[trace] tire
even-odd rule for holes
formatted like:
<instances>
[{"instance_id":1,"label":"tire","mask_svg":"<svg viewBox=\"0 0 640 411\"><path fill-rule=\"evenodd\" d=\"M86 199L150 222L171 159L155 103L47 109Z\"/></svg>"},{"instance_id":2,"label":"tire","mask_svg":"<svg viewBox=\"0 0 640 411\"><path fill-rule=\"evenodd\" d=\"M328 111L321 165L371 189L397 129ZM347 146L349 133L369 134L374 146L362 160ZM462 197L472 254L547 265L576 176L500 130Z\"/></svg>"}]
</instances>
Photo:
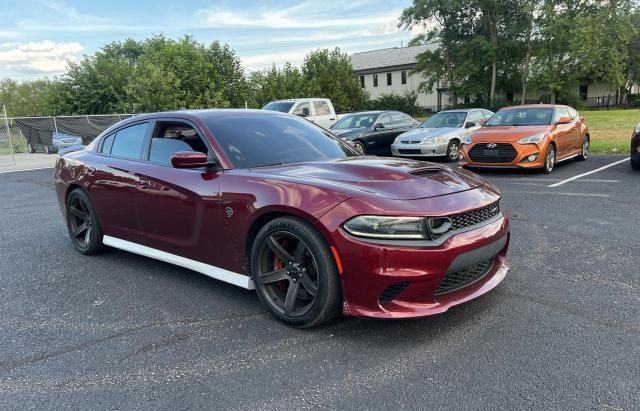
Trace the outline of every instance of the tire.
<instances>
[{"instance_id":1,"label":"tire","mask_svg":"<svg viewBox=\"0 0 640 411\"><path fill-rule=\"evenodd\" d=\"M352 143L356 150L362 154L362 155L366 155L366 150L364 144L360 140L356 140L352 142Z\"/></svg>"},{"instance_id":2,"label":"tire","mask_svg":"<svg viewBox=\"0 0 640 411\"><path fill-rule=\"evenodd\" d=\"M590 141L590 137L587 135L585 135L582 146L582 150L581 154L576 157L577 161L586 161L589 155Z\"/></svg>"},{"instance_id":3,"label":"tire","mask_svg":"<svg viewBox=\"0 0 640 411\"><path fill-rule=\"evenodd\" d=\"M459 141L454 139L450 141L447 147L446 158L447 162L455 162L459 160L459 155L460 143Z\"/></svg>"},{"instance_id":4,"label":"tire","mask_svg":"<svg viewBox=\"0 0 640 411\"><path fill-rule=\"evenodd\" d=\"M631 168L634 170L640 170L640 160L634 161L634 159L631 159L630 164L631 162Z\"/></svg>"},{"instance_id":5,"label":"tire","mask_svg":"<svg viewBox=\"0 0 640 411\"><path fill-rule=\"evenodd\" d=\"M103 244L103 233L97 219L95 210L87 194L82 189L76 188L67 196L66 205L67 226L70 238L75 248L82 254L89 255L97 253L101 251L106 247Z\"/></svg>"},{"instance_id":6,"label":"tire","mask_svg":"<svg viewBox=\"0 0 640 411\"><path fill-rule=\"evenodd\" d=\"M251 248L250 266L252 278L260 301L272 315L289 325L301 328L311 327L331 319L339 314L342 304L342 294L337 268L330 249L323 237L309 223L294 217L281 217L268 222L258 233Z\"/></svg>"},{"instance_id":7,"label":"tire","mask_svg":"<svg viewBox=\"0 0 640 411\"><path fill-rule=\"evenodd\" d=\"M556 152L555 147L553 144L549 144L547 150L545 157L545 159L543 169L544 173L549 174L552 172L555 166L556 158Z\"/></svg>"}]
</instances>

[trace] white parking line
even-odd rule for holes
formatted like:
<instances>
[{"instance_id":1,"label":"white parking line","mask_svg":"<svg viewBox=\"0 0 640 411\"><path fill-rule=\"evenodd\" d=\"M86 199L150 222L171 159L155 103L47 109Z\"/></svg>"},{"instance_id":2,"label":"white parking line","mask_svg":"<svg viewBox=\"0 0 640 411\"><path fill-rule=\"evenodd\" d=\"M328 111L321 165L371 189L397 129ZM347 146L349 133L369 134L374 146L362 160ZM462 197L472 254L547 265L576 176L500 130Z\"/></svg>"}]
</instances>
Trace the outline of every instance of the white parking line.
<instances>
[{"instance_id":1,"label":"white parking line","mask_svg":"<svg viewBox=\"0 0 640 411\"><path fill-rule=\"evenodd\" d=\"M564 184L575 180L587 175L593 174L595 173L616 165L620 164L624 162L629 161L629 158L624 158L626 159L620 160L615 162L599 168L570 178L559 182L554 184L549 185L546 187L552 188L557 187Z\"/></svg>"},{"instance_id":2,"label":"white parking line","mask_svg":"<svg viewBox=\"0 0 640 411\"><path fill-rule=\"evenodd\" d=\"M606 194L589 193L569 192L540 191L519 191L499 190L503 193L516 194L539 195L558 195L562 196L585 197L610 198L610 195Z\"/></svg>"},{"instance_id":3,"label":"white parking line","mask_svg":"<svg viewBox=\"0 0 640 411\"><path fill-rule=\"evenodd\" d=\"M10 170L0 171L0 174L8 173L12 173L26 171L42 170L47 169L52 169L55 167L41 167L39 168L22 169L14 170Z\"/></svg>"}]
</instances>

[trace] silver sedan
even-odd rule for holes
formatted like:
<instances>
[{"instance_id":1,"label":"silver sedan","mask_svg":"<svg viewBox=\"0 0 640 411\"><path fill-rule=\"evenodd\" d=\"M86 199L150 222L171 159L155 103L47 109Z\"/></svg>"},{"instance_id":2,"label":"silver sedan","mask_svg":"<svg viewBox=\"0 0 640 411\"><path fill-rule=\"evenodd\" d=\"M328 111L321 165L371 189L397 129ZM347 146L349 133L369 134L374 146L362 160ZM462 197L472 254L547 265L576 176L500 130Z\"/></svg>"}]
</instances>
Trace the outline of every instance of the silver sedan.
<instances>
[{"instance_id":1,"label":"silver sedan","mask_svg":"<svg viewBox=\"0 0 640 411\"><path fill-rule=\"evenodd\" d=\"M470 134L482 126L487 119L495 113L484 109L459 109L439 112L431 117L414 130L399 135L391 146L392 154L399 157L445 157L449 161L458 161L459 149L463 137Z\"/></svg>"}]
</instances>

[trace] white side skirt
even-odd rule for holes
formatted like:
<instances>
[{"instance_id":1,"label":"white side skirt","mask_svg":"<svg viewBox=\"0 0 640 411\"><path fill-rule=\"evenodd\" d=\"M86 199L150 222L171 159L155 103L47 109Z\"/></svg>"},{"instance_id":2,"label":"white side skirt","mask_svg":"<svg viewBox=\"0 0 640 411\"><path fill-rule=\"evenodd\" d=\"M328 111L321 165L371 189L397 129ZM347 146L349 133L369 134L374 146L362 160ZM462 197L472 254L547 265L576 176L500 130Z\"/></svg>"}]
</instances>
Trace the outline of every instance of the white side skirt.
<instances>
[{"instance_id":1,"label":"white side skirt","mask_svg":"<svg viewBox=\"0 0 640 411\"><path fill-rule=\"evenodd\" d=\"M102 242L106 245L165 262L186 268L203 274L210 277L250 290L254 289L253 283L250 277L200 262L175 255L142 245L105 235Z\"/></svg>"}]
</instances>

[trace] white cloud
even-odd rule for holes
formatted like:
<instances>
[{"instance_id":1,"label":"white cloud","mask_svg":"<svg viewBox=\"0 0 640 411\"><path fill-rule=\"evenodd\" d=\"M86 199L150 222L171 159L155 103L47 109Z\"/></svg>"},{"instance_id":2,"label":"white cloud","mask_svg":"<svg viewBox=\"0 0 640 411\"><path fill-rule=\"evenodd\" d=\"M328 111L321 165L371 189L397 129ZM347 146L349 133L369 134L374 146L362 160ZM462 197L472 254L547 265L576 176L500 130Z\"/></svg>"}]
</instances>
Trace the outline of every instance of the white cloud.
<instances>
[{"instance_id":1,"label":"white cloud","mask_svg":"<svg viewBox=\"0 0 640 411\"><path fill-rule=\"evenodd\" d=\"M0 71L5 72L10 72L22 74L29 73L56 74L64 72L68 61L78 61L84 48L79 42L56 42L45 40L43 41L34 41L23 43L6 43L0 44Z\"/></svg>"},{"instance_id":2,"label":"white cloud","mask_svg":"<svg viewBox=\"0 0 640 411\"><path fill-rule=\"evenodd\" d=\"M345 27L370 26L387 26L391 24L397 25L401 9L387 10L372 14L348 13L353 10L366 10L363 6L367 1L351 2L337 1L333 2L323 1L307 1L297 5L282 9L272 8L265 8L252 12L246 10L238 11L217 7L198 10L197 15L201 17L203 26L212 27L239 27L289 29L299 29Z\"/></svg>"}]
</instances>

